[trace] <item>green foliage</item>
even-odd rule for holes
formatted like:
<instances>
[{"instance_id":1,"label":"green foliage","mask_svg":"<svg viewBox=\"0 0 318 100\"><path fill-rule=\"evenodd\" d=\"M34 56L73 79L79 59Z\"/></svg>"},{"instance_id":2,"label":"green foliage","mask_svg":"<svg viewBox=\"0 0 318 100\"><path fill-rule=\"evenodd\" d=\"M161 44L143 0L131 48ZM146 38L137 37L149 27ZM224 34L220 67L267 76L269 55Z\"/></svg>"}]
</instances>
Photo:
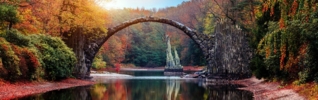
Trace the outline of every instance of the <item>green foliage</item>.
<instances>
[{"instance_id":1,"label":"green foliage","mask_svg":"<svg viewBox=\"0 0 318 100\"><path fill-rule=\"evenodd\" d=\"M38 56L36 48L32 47L30 43L30 39L29 37L19 33L15 30L8 30L4 33L6 34L1 34L2 42L1 40L2 46L2 53L0 56L3 60L3 62L5 69L0 73L4 73L3 78L11 81L15 81L19 79L31 80L35 80L40 78L44 75L43 74L41 66L41 59L38 58Z\"/></svg>"},{"instance_id":2,"label":"green foliage","mask_svg":"<svg viewBox=\"0 0 318 100\"><path fill-rule=\"evenodd\" d=\"M0 37L0 56L2 60L3 65L6 70L6 72L0 72L2 73L1 78L5 78L4 79L13 81L19 78L20 75L22 74L19 68L19 60L20 60L13 50L9 42L7 42L4 38Z\"/></svg>"},{"instance_id":3,"label":"green foliage","mask_svg":"<svg viewBox=\"0 0 318 100\"><path fill-rule=\"evenodd\" d=\"M13 24L14 24L18 23L20 19L17 16L18 13L17 8L11 5L3 4L1 2L0 7L0 30L5 28L7 27L11 28L12 27L12 23ZM7 24L5 23L8 23L10 25L11 25L11 26L6 26Z\"/></svg>"},{"instance_id":4,"label":"green foliage","mask_svg":"<svg viewBox=\"0 0 318 100\"><path fill-rule=\"evenodd\" d=\"M97 55L94 59L92 66L93 69L97 69L98 70L104 68L106 68L106 62L104 61L103 60L101 55Z\"/></svg>"},{"instance_id":5,"label":"green foliage","mask_svg":"<svg viewBox=\"0 0 318 100\"><path fill-rule=\"evenodd\" d=\"M250 63L251 69L252 70L254 75L258 78L267 77L269 77L269 73L267 69L266 71L266 68L262 58L263 58L263 57L259 55L255 55L252 59Z\"/></svg>"},{"instance_id":6,"label":"green foliage","mask_svg":"<svg viewBox=\"0 0 318 100\"><path fill-rule=\"evenodd\" d=\"M303 71L298 72L299 80L299 84L303 84L303 83L307 82L307 80L309 76L309 70L308 69L304 69Z\"/></svg>"},{"instance_id":7,"label":"green foliage","mask_svg":"<svg viewBox=\"0 0 318 100\"><path fill-rule=\"evenodd\" d=\"M18 32L17 30L8 30L4 33L6 34L2 34L2 38L3 36L8 42L13 43L13 44L18 46L29 47L30 45L31 38Z\"/></svg>"},{"instance_id":8,"label":"green foliage","mask_svg":"<svg viewBox=\"0 0 318 100\"><path fill-rule=\"evenodd\" d=\"M63 42L62 40L56 37L51 37L43 35L38 35L26 36L14 30L7 30L6 34L1 34L0 39L0 58L2 59L3 67L5 68L1 68L0 77L7 80L11 81L22 80L20 79L29 80L34 80L42 78L51 79L51 80L60 79L71 76L72 72L72 68L76 62L75 55Z\"/></svg>"},{"instance_id":9,"label":"green foliage","mask_svg":"<svg viewBox=\"0 0 318 100\"><path fill-rule=\"evenodd\" d=\"M203 24L204 28L204 32L202 33L206 34L210 34L209 35L213 33L214 31L215 26L216 22L213 20L216 20L212 17L215 17L211 14L207 14L205 18L204 19L204 26Z\"/></svg>"},{"instance_id":10,"label":"green foliage","mask_svg":"<svg viewBox=\"0 0 318 100\"><path fill-rule=\"evenodd\" d=\"M76 60L75 55L70 48L68 48L60 38L55 37L51 37L43 35L33 35L29 37L32 38L33 41L30 42L37 48L40 55L40 59L42 59L43 63L43 67L46 73L46 78L54 80L69 77L71 76L73 69L74 64L75 66Z\"/></svg>"},{"instance_id":11,"label":"green foliage","mask_svg":"<svg viewBox=\"0 0 318 100\"><path fill-rule=\"evenodd\" d=\"M184 56L185 56L181 61L181 65L199 66L203 66L206 65L206 60L203 55L202 52L202 51L198 45L192 40L188 40L188 44L187 47L189 48L187 52Z\"/></svg>"},{"instance_id":12,"label":"green foliage","mask_svg":"<svg viewBox=\"0 0 318 100\"><path fill-rule=\"evenodd\" d=\"M251 68L256 76L259 78L266 78L271 80L275 79L284 80L297 80L293 82L296 84L300 84L318 79L318 70L317 66L318 54L317 55L318 49L318 20L317 11L310 8L313 6L317 7L316 3L313 4L309 1L303 1L301 2L268 2L263 5L263 12L262 16L258 17L257 22L257 26L254 27L252 36L251 41L251 45L256 49L257 53L250 63L252 67ZM285 13L291 9L292 9L292 12ZM275 13L273 10L269 10L269 8L275 10ZM267 3L270 3L270 8Z\"/></svg>"},{"instance_id":13,"label":"green foliage","mask_svg":"<svg viewBox=\"0 0 318 100\"><path fill-rule=\"evenodd\" d=\"M154 29L150 28L153 26L158 26L157 27L157 28L162 29L163 26L159 24L153 23L143 23L141 24L142 28L141 29L135 28L133 30L133 34L134 34L131 41L131 48L127 50L125 57L124 63L131 63L137 66L148 67L152 67L165 66L166 56L166 42L162 39L163 37L163 35ZM151 26L147 25L148 24L153 25Z\"/></svg>"},{"instance_id":14,"label":"green foliage","mask_svg":"<svg viewBox=\"0 0 318 100\"><path fill-rule=\"evenodd\" d=\"M133 64L137 66L146 67L152 67L165 66L166 62L166 48L165 36L168 35L171 37L171 42L172 48L176 48L179 54L180 59L182 66L191 66L204 65L206 64L204 56L202 52L195 42L180 30L176 28L169 25L162 24L156 23L139 23L123 30L118 32L107 41L104 46L106 48L106 52L103 52L103 60L107 62L107 65L113 65L114 62L120 63ZM203 2L196 1L193 1L182 4L176 8L170 8L159 10L155 12L148 10L133 9L113 10L111 11L112 21L115 24L121 23L125 21L140 17L149 16L153 15L159 17L163 17L177 21L195 29L200 33L204 31L208 34L213 33L214 27L213 29L215 19L209 13L209 16L199 12L199 8L194 9L191 7L195 7ZM122 46L119 49L118 45ZM186 9L192 9L190 10L184 10ZM116 61L112 60L116 59Z\"/></svg>"}]
</instances>

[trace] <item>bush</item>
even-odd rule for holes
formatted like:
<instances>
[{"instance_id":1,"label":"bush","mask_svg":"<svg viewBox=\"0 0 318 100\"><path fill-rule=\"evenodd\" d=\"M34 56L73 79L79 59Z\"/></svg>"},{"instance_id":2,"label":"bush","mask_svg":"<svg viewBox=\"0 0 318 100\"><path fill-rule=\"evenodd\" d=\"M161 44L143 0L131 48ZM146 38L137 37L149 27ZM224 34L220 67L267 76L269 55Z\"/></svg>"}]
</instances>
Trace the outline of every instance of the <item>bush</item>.
<instances>
[{"instance_id":1,"label":"bush","mask_svg":"<svg viewBox=\"0 0 318 100\"><path fill-rule=\"evenodd\" d=\"M102 59L101 55L97 55L99 56L95 57L92 65L92 68L99 70L99 69L106 68L106 62L102 60Z\"/></svg>"},{"instance_id":2,"label":"bush","mask_svg":"<svg viewBox=\"0 0 318 100\"><path fill-rule=\"evenodd\" d=\"M68 48L60 38L55 37L51 37L43 35L32 35L31 37L33 40L31 42L38 50L40 54L40 59L42 59L43 63L43 67L45 71L46 77L46 78L51 80L62 79L68 77L70 77L72 73L73 67L74 66L76 62L76 58L75 55L70 48Z\"/></svg>"},{"instance_id":3,"label":"bush","mask_svg":"<svg viewBox=\"0 0 318 100\"><path fill-rule=\"evenodd\" d=\"M2 76L2 78L3 78L7 80L13 81L17 79L18 79L21 74L19 67L19 62L20 60L17 55L16 56L14 51L13 51L11 46L4 38L0 37L0 56L2 60L3 65L7 72L0 72L3 73L7 73Z\"/></svg>"},{"instance_id":4,"label":"bush","mask_svg":"<svg viewBox=\"0 0 318 100\"><path fill-rule=\"evenodd\" d=\"M11 44L5 40L6 39L0 37L0 46L1 44L0 51L0 56L2 60L3 66L4 66L2 70L1 71L2 74L1 77L7 80L11 81L15 81L19 79L28 79L33 80L37 79L41 77L41 73L40 69L41 65L39 60L36 55L35 51L29 51L33 49L26 48L22 48L16 45L12 44Z\"/></svg>"},{"instance_id":5,"label":"bush","mask_svg":"<svg viewBox=\"0 0 318 100\"><path fill-rule=\"evenodd\" d=\"M75 54L73 53L71 49L67 47L61 39L55 37L51 37L43 35L36 35L26 36L17 32L18 31L8 31L4 34L0 34L0 59L2 60L3 66L0 67L0 78L2 78L11 81L15 81L19 79L24 79L35 80L40 78L44 78L52 80L60 79L70 77L72 73L73 67L76 62Z\"/></svg>"},{"instance_id":6,"label":"bush","mask_svg":"<svg viewBox=\"0 0 318 100\"><path fill-rule=\"evenodd\" d=\"M6 33L1 36L4 37L6 40L7 41L18 46L27 47L31 46L30 45L30 41L31 41L30 37L27 36L20 33L16 30L8 30L5 32Z\"/></svg>"}]
</instances>

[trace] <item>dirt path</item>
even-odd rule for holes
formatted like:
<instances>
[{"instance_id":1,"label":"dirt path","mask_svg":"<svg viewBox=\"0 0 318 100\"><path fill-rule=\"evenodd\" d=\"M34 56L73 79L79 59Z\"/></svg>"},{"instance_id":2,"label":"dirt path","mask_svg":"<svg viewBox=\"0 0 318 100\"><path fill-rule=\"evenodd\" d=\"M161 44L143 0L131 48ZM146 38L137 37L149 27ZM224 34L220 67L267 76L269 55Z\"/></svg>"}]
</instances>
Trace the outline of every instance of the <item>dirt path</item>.
<instances>
[{"instance_id":1,"label":"dirt path","mask_svg":"<svg viewBox=\"0 0 318 100\"><path fill-rule=\"evenodd\" d=\"M49 91L55 90L64 89L72 87L80 86L91 85L95 83L91 81L90 81L74 79L67 79L62 81L56 82L20 82L12 84L11 84L7 82L0 81L0 100L7 100L25 96L34 94L43 93Z\"/></svg>"},{"instance_id":2,"label":"dirt path","mask_svg":"<svg viewBox=\"0 0 318 100\"><path fill-rule=\"evenodd\" d=\"M238 84L240 84L246 86L246 87L239 89L246 90L253 92L255 100L304 100L306 99L295 92L295 91L291 89L279 88L281 86L277 83L271 82L264 82L264 80L258 80L257 78L253 77L252 78L241 80L233 81L233 83Z\"/></svg>"}]
</instances>

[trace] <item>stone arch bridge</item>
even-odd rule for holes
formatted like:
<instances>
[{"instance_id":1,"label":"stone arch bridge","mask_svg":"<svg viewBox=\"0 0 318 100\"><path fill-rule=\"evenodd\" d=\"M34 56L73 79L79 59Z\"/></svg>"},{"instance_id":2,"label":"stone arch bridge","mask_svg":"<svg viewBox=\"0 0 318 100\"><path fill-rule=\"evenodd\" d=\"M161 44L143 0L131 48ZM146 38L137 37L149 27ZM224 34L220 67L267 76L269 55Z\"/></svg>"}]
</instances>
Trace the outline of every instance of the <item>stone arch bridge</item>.
<instances>
[{"instance_id":1,"label":"stone arch bridge","mask_svg":"<svg viewBox=\"0 0 318 100\"><path fill-rule=\"evenodd\" d=\"M196 31L176 21L168 19L149 16L147 17L143 17L124 22L114 27L108 29L107 35L98 39L96 39L86 42L83 49L84 49L84 55L83 60L85 61L85 65L80 66L81 71L78 71L77 74L82 77L85 76L89 76L91 66L94 58L96 54L105 42L112 36L117 32L125 28L138 23L147 22L154 22L166 24L170 25L182 31L192 39L194 40L196 44L198 44L204 55L206 59L207 63L207 68L209 73L219 73L226 72L226 74L228 70L228 66L218 65L217 56L216 51L219 46L217 42L217 39L215 39L215 36L219 37L221 36L216 33L222 33L224 30L229 31L225 29L221 29L225 27L224 25L218 24L215 30L214 35L209 36L205 34L196 32ZM236 69L235 73L241 73L244 71L237 71ZM233 29L235 28L228 27L226 28ZM228 30L234 32L236 31L230 30ZM231 42L235 42L237 41L233 41ZM222 54L224 53L219 53Z\"/></svg>"}]
</instances>

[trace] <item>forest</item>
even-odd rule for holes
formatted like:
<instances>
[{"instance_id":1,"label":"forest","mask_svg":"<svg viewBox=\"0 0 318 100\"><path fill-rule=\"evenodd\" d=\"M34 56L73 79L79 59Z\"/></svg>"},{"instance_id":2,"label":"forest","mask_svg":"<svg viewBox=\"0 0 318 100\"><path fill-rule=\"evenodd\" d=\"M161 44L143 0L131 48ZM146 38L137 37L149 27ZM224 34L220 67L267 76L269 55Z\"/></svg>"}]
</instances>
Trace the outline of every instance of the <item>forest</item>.
<instances>
[{"instance_id":1,"label":"forest","mask_svg":"<svg viewBox=\"0 0 318 100\"><path fill-rule=\"evenodd\" d=\"M0 3L0 78L11 81L22 80L34 80L43 79L54 80L61 79L72 76L72 73L76 72L76 67L81 62L75 48L85 43L83 40L93 40L106 34L108 28L128 20L140 17L149 16L161 17L171 19L180 22L202 34L213 35L216 23L225 20L230 21L233 25L237 25L243 29L248 35L250 45L254 53L249 66L256 77L271 80L279 80L285 82L292 82L296 84L300 84L313 81L318 83L318 38L318 10L317 12L318 1L314 0L192 0L184 2L176 7L171 7L159 9L132 8L118 9L105 9L98 5L100 0L3 0ZM93 68L98 69L112 67L119 63L133 66L144 67L160 67L165 66L165 36L170 35L172 47L179 51L182 66L205 66L206 62L199 47L186 35L181 31L171 26L155 23L140 23L125 29L117 33L108 40L102 47L94 59Z\"/></svg>"}]
</instances>

